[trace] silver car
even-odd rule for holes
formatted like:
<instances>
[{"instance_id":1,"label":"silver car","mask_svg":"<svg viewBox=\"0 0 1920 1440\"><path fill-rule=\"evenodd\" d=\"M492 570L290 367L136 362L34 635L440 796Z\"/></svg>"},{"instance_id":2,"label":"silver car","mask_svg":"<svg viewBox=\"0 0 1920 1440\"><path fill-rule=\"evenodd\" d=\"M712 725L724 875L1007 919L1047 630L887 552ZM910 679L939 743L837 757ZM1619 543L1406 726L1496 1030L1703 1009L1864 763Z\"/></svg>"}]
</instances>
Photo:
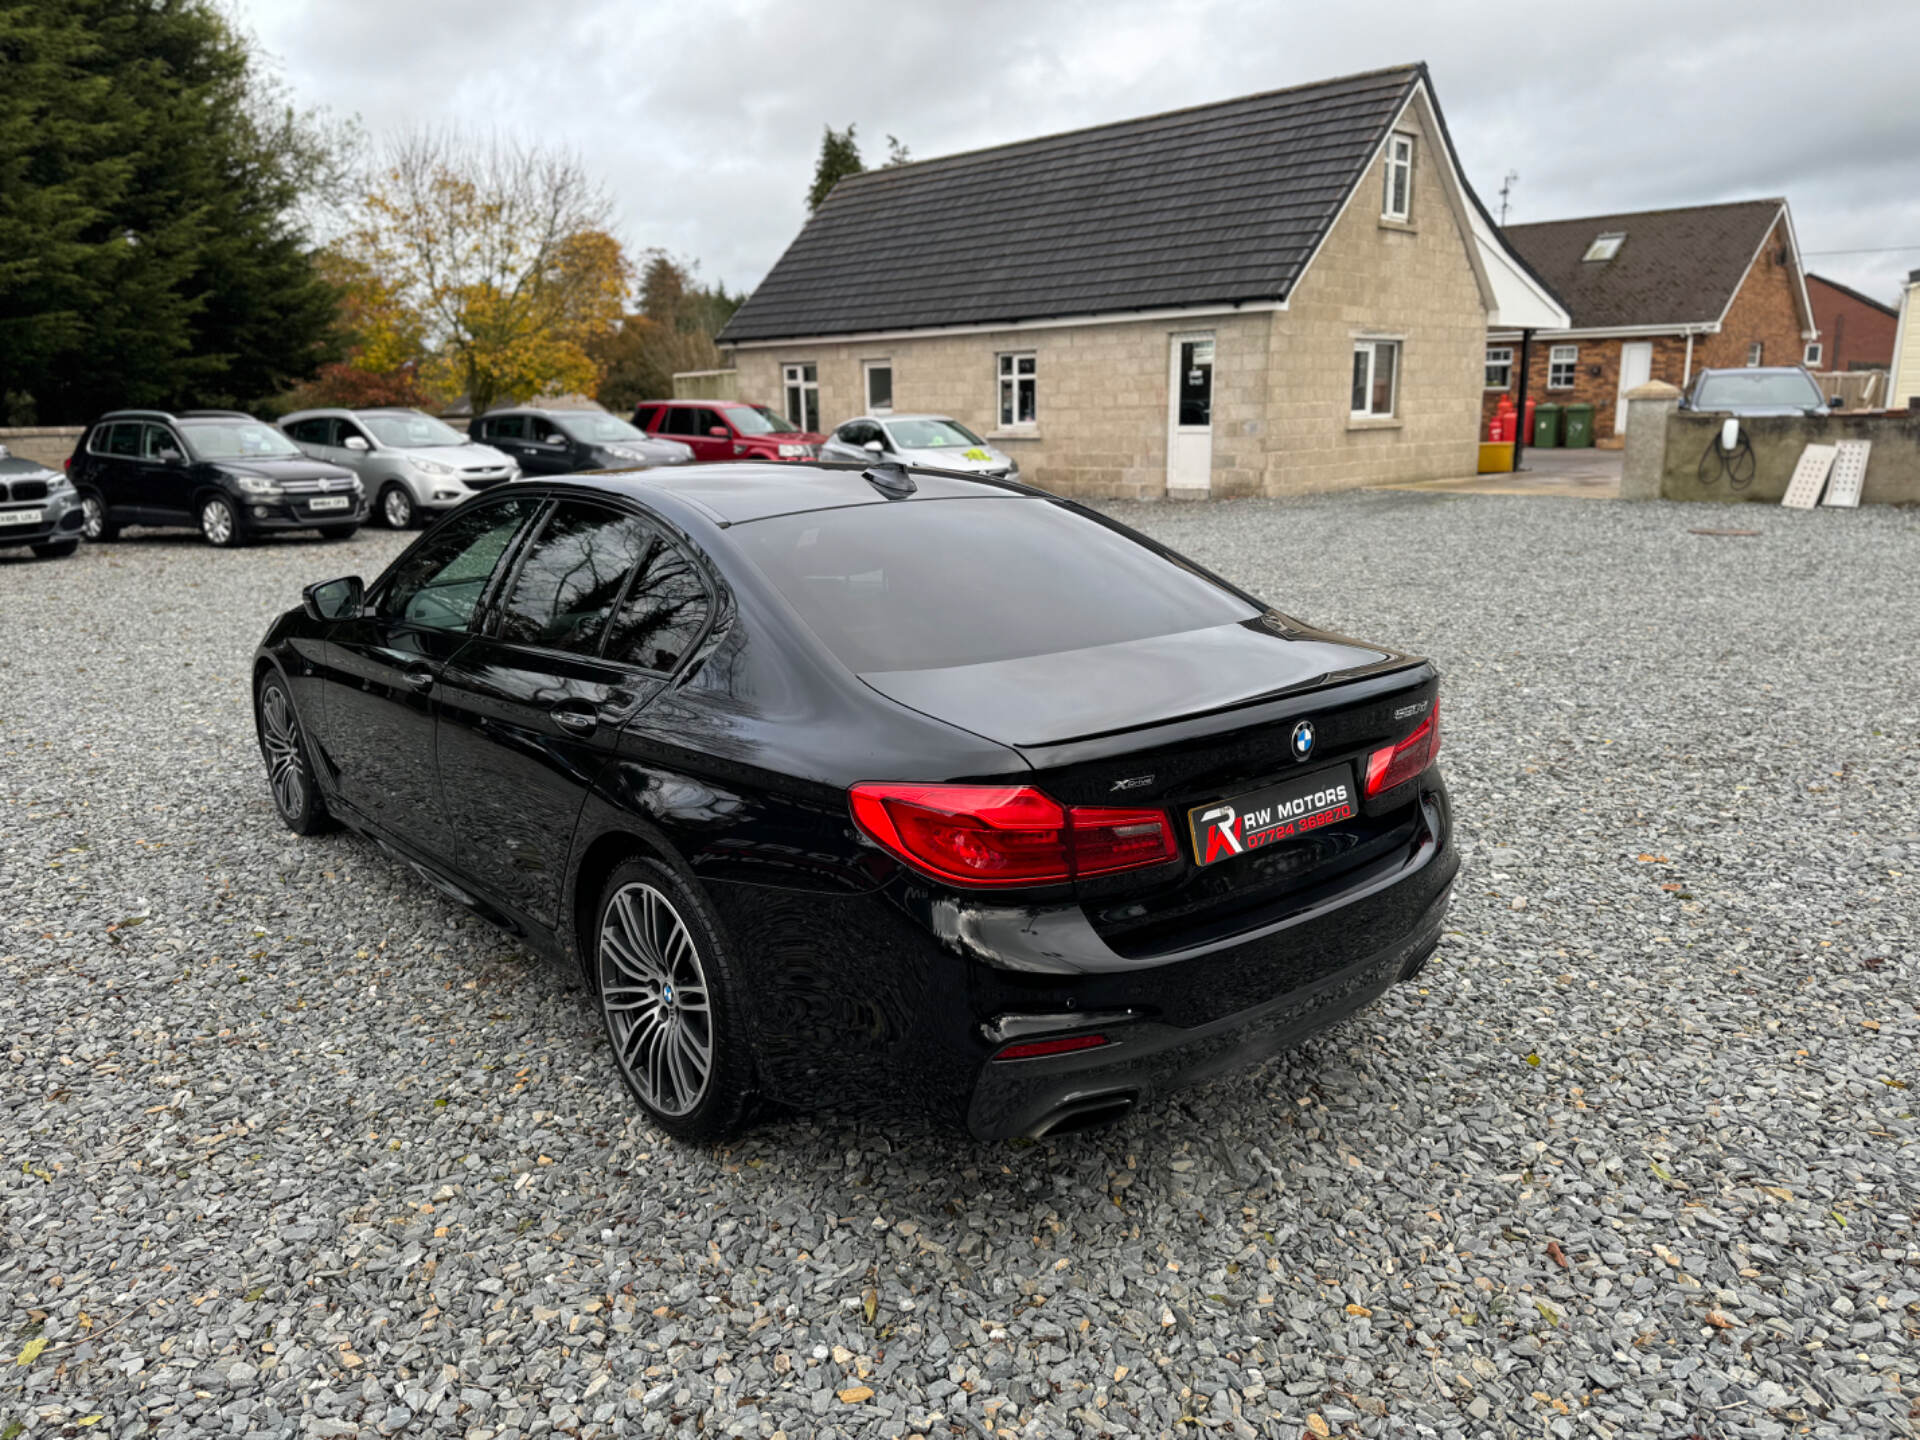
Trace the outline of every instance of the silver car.
<instances>
[{"instance_id":1,"label":"silver car","mask_svg":"<svg viewBox=\"0 0 1920 1440\"><path fill-rule=\"evenodd\" d=\"M906 464L975 472L1017 480L1021 479L1018 462L951 417L931 414L890 414L862 416L839 425L820 448L820 460L867 461L877 458Z\"/></svg>"},{"instance_id":2,"label":"silver car","mask_svg":"<svg viewBox=\"0 0 1920 1440\"><path fill-rule=\"evenodd\" d=\"M430 514L452 508L480 490L520 477L518 464L496 449L474 442L437 419L411 408L352 409L310 409L285 416L279 426L306 455L340 464L357 473L372 501L372 517L394 529L403 529L425 520Z\"/></svg>"}]
</instances>

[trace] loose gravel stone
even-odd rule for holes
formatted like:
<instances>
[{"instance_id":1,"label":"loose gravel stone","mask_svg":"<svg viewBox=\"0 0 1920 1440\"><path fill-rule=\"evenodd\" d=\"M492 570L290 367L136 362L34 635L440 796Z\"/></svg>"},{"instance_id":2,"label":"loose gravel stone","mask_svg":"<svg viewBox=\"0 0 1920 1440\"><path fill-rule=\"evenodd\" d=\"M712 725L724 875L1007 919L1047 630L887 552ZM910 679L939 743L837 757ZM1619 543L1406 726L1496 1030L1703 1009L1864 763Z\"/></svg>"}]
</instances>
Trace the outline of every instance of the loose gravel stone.
<instances>
[{"instance_id":1,"label":"loose gravel stone","mask_svg":"<svg viewBox=\"0 0 1920 1440\"><path fill-rule=\"evenodd\" d=\"M293 538L230 553L142 531L58 563L0 558L0 1332L0 1434L599 1436L1171 1435L1875 1437L1912 1434L1920 1303L1914 1099L1919 908L1920 520L1906 511L1740 512L1754 539L1693 536L1701 507L1375 493L1112 511L1306 619L1429 654L1443 667L1444 754L1466 860L1445 946L1422 979L1267 1067L1156 1103L1115 1131L1001 1146L823 1117L769 1122L726 1150L679 1146L642 1124L620 1090L591 1008L548 969L350 834L300 841L274 819L252 735L248 660L265 623L315 578L380 569L404 538L372 531L339 545Z\"/></svg>"}]
</instances>

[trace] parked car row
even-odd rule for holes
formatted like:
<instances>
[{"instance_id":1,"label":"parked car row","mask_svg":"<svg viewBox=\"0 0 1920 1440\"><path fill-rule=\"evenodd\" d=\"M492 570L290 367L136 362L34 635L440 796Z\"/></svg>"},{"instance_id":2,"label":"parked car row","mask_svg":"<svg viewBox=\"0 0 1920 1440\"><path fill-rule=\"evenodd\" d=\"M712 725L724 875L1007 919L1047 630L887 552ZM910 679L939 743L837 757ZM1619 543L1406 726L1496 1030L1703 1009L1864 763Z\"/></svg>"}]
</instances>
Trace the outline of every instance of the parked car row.
<instances>
[{"instance_id":1,"label":"parked car row","mask_svg":"<svg viewBox=\"0 0 1920 1440\"><path fill-rule=\"evenodd\" d=\"M125 525L197 528L208 543L227 548L276 531L313 528L326 538L345 538L369 521L409 529L495 485L518 479L712 461L887 461L1019 479L1018 464L950 417L922 414L860 415L827 434L800 430L767 406L733 400L663 400L638 405L632 423L602 411L510 405L473 418L465 435L442 421L407 407L315 408L287 415L275 426L238 410L114 410L86 428L62 475L27 461L0 458L0 546L24 545L47 557L72 554L80 539L111 541Z\"/></svg>"}]
</instances>

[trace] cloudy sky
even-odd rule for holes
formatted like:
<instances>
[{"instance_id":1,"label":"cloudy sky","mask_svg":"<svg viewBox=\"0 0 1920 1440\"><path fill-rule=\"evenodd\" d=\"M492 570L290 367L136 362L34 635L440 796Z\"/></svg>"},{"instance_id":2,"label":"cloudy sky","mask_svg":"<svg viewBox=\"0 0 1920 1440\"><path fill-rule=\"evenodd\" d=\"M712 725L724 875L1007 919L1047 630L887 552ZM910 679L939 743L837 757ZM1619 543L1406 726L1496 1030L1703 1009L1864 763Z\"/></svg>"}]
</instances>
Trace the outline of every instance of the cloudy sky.
<instances>
[{"instance_id":1,"label":"cloudy sky","mask_svg":"<svg viewBox=\"0 0 1920 1440\"><path fill-rule=\"evenodd\" d=\"M946 6L907 0L678 0L236 0L239 15L280 63L298 99L360 118L373 138L419 123L490 130L572 146L611 189L630 248L663 247L737 290L757 283L799 227L823 124L855 124L870 165L894 133L922 158L1424 58L1471 181L1497 215L1503 175L1517 171L1510 218L1525 221L1779 194L1789 198L1809 267L1889 301L1906 271L1920 267L1920 14L1917 0L1853 0L1825 7L1774 0L1615 0L1604 6L1558 8L1400 0L1345 4L1236 0L979 0Z\"/></svg>"}]
</instances>

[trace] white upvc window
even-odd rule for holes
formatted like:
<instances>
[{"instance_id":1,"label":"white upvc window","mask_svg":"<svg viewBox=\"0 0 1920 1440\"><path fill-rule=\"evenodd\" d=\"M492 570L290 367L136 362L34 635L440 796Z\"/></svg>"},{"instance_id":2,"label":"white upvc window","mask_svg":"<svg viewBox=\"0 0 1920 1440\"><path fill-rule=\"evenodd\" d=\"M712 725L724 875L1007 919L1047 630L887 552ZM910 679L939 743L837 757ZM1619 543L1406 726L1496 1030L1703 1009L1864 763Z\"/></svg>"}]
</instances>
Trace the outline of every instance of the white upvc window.
<instances>
[{"instance_id":1,"label":"white upvc window","mask_svg":"<svg viewBox=\"0 0 1920 1440\"><path fill-rule=\"evenodd\" d=\"M1804 363L1807 368L1811 369L1819 366L1823 360L1823 346L1821 342L1815 341L1806 342L1804 354Z\"/></svg>"},{"instance_id":2,"label":"white upvc window","mask_svg":"<svg viewBox=\"0 0 1920 1440\"><path fill-rule=\"evenodd\" d=\"M890 359L868 360L863 363L866 408L869 413L889 413L893 407L893 369Z\"/></svg>"},{"instance_id":3,"label":"white upvc window","mask_svg":"<svg viewBox=\"0 0 1920 1440\"><path fill-rule=\"evenodd\" d=\"M1750 367L1758 367L1762 365L1764 352L1763 342L1754 341L1749 344L1747 352L1746 365Z\"/></svg>"},{"instance_id":4,"label":"white upvc window","mask_svg":"<svg viewBox=\"0 0 1920 1440\"><path fill-rule=\"evenodd\" d=\"M1350 414L1357 419L1392 418L1395 414L1401 342L1395 340L1366 339L1354 342Z\"/></svg>"},{"instance_id":5,"label":"white upvc window","mask_svg":"<svg viewBox=\"0 0 1920 1440\"><path fill-rule=\"evenodd\" d=\"M812 362L796 362L783 365L786 416L790 422L804 431L818 432L820 424L820 409L817 365Z\"/></svg>"},{"instance_id":6,"label":"white upvc window","mask_svg":"<svg viewBox=\"0 0 1920 1440\"><path fill-rule=\"evenodd\" d=\"M1037 425L1037 358L1035 352L1000 353L998 360L999 425L1003 428Z\"/></svg>"},{"instance_id":7,"label":"white upvc window","mask_svg":"<svg viewBox=\"0 0 1920 1440\"><path fill-rule=\"evenodd\" d=\"M1514 352L1510 346L1489 346L1486 351L1484 389L1503 391L1511 389Z\"/></svg>"},{"instance_id":8,"label":"white upvc window","mask_svg":"<svg viewBox=\"0 0 1920 1440\"><path fill-rule=\"evenodd\" d=\"M1395 132L1388 137L1385 161L1382 219L1405 222L1410 216L1411 187L1414 145L1414 137Z\"/></svg>"},{"instance_id":9,"label":"white upvc window","mask_svg":"<svg viewBox=\"0 0 1920 1440\"><path fill-rule=\"evenodd\" d=\"M1551 347L1549 357L1548 388L1552 390L1564 390L1574 388L1578 362L1578 347L1574 345L1556 345Z\"/></svg>"}]
</instances>

